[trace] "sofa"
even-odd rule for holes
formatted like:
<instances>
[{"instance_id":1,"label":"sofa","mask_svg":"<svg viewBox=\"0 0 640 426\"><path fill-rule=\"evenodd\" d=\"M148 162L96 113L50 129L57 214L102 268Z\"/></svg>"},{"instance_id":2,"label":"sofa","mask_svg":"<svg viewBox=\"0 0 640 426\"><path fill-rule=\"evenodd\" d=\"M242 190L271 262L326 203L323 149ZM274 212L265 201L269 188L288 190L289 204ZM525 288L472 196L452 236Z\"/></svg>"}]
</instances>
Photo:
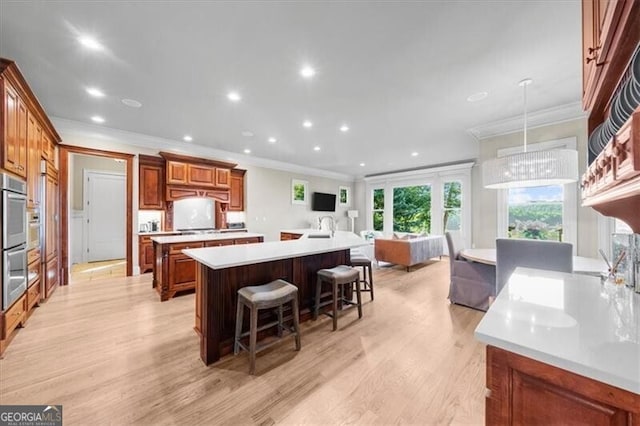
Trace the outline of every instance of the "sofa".
<instances>
[{"instance_id":1,"label":"sofa","mask_svg":"<svg viewBox=\"0 0 640 426\"><path fill-rule=\"evenodd\" d=\"M385 262L405 266L408 272L410 267L419 264L436 257L441 258L443 251L443 239L441 235L435 235L431 236L423 236L403 238L376 238L374 241L374 246L375 260Z\"/></svg>"}]
</instances>

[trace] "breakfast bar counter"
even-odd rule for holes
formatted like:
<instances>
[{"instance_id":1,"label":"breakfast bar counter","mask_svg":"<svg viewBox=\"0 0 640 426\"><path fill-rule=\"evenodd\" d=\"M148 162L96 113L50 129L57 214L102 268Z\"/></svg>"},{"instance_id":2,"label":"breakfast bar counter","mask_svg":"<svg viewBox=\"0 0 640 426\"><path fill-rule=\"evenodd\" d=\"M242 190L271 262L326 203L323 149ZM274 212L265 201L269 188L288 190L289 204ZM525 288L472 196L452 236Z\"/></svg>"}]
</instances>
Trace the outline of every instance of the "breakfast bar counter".
<instances>
[{"instance_id":1,"label":"breakfast bar counter","mask_svg":"<svg viewBox=\"0 0 640 426\"><path fill-rule=\"evenodd\" d=\"M201 358L206 365L210 364L232 351L234 335L237 291L244 286L265 284L277 279L283 279L298 287L300 321L310 320L317 270L349 263L349 249L367 244L364 240L352 233L340 232L334 238L304 239L238 246L225 246L184 250L183 253L198 262L196 273L196 321L195 328L201 339ZM259 323L271 322L272 318L270 312L260 313Z\"/></svg>"},{"instance_id":2,"label":"breakfast bar counter","mask_svg":"<svg viewBox=\"0 0 640 426\"><path fill-rule=\"evenodd\" d=\"M640 420L640 295L624 285L603 283L596 277L523 268L517 268L474 332L476 337L487 344L487 381L488 395L486 401L487 424L555 424L561 419L572 418L576 423L593 424L622 424L617 422L628 417Z\"/></svg>"}]
</instances>

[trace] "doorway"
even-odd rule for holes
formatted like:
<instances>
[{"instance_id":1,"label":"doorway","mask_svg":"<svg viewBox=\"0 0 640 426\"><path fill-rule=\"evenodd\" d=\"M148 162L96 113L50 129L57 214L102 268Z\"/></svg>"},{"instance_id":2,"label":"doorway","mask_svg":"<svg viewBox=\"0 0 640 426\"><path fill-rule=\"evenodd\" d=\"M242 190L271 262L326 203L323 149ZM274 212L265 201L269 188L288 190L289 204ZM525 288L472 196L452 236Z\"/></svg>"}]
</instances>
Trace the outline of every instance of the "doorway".
<instances>
[{"instance_id":1,"label":"doorway","mask_svg":"<svg viewBox=\"0 0 640 426\"><path fill-rule=\"evenodd\" d=\"M79 266L74 266L73 271L90 272L93 277L104 276L131 276L133 271L132 258L132 234L133 224L132 213L133 173L133 155L129 154L64 145L60 145L59 166L60 173L61 241L61 285L69 284L72 263ZM74 167L74 157L91 159L77 170L78 166ZM83 181L83 187L78 190L73 189L73 179ZM95 164L110 164L108 168L95 166ZM114 191L122 195L114 196Z\"/></svg>"}]
</instances>

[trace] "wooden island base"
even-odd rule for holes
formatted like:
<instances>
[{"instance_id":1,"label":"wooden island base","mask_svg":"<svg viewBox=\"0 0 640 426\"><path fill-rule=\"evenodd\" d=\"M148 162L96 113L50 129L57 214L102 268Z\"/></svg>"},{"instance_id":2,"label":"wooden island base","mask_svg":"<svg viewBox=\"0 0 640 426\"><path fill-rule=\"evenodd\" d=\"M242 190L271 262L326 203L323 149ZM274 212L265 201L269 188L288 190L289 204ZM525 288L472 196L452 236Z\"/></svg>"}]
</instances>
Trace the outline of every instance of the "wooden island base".
<instances>
[{"instance_id":1,"label":"wooden island base","mask_svg":"<svg viewBox=\"0 0 640 426\"><path fill-rule=\"evenodd\" d=\"M640 395L591 379L564 370L493 346L487 346L487 376L486 425L554 425L558 424L595 425L640 425Z\"/></svg>"},{"instance_id":2,"label":"wooden island base","mask_svg":"<svg viewBox=\"0 0 640 426\"><path fill-rule=\"evenodd\" d=\"M311 318L317 270L349 263L349 249L341 249L323 253L276 260L252 264L218 269L213 269L198 262L196 281L196 323L195 328L201 339L200 351L203 362L208 365L217 361L223 356L232 352L234 335L237 294L238 289L251 285L261 285L277 279L283 279L298 287L300 321L305 321ZM259 313L258 327L275 319L275 315L266 310ZM275 327L258 334L259 339L268 333L275 333ZM249 324L248 311L244 323ZM288 315L285 309L285 320Z\"/></svg>"}]
</instances>

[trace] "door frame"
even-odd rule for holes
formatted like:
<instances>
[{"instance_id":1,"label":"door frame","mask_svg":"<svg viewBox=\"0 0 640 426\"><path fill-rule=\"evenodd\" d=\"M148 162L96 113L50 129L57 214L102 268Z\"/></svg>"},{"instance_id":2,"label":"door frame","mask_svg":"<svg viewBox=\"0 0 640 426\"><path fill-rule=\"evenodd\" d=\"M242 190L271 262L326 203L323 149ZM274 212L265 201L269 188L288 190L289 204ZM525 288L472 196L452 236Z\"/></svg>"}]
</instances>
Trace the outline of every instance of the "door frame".
<instances>
[{"instance_id":1,"label":"door frame","mask_svg":"<svg viewBox=\"0 0 640 426\"><path fill-rule=\"evenodd\" d=\"M92 174L97 174L115 176L120 176L124 178L125 190L125 199L126 197L126 173L104 170L84 169L83 174L83 208L86 208L86 204L89 199L89 185L86 184L88 176ZM83 216L83 263L88 262L87 250L89 247L89 232L87 224L87 220L90 218L88 212ZM125 236L125 245L126 243L126 234Z\"/></svg>"},{"instance_id":2,"label":"door frame","mask_svg":"<svg viewBox=\"0 0 640 426\"><path fill-rule=\"evenodd\" d=\"M133 237L132 233L133 225L133 164L134 154L116 152L59 144L59 192L60 214L61 218L60 225L61 247L60 285L68 285L69 281L69 251L68 247L69 235L69 163L71 154L77 154L90 155L115 159L120 159L125 161L126 185L126 228L125 232L126 238L126 276L133 276L133 265L132 261L133 249Z\"/></svg>"}]
</instances>

